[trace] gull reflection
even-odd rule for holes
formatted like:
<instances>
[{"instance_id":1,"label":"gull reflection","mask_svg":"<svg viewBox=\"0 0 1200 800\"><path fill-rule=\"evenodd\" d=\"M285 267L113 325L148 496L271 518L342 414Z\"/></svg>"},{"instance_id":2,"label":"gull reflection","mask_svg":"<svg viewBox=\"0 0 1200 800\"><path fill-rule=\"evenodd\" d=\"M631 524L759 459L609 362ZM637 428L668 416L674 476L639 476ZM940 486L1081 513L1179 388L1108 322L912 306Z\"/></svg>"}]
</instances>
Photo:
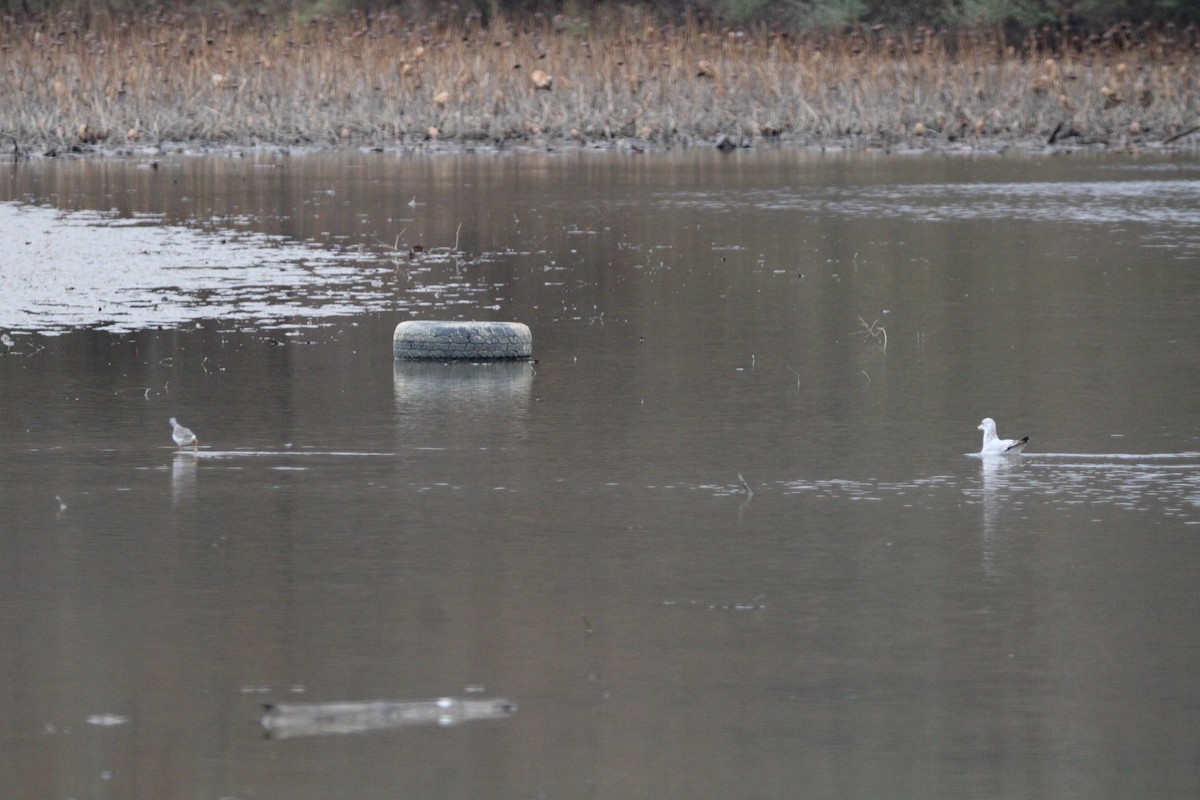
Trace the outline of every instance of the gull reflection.
<instances>
[{"instance_id":1,"label":"gull reflection","mask_svg":"<svg viewBox=\"0 0 1200 800\"><path fill-rule=\"evenodd\" d=\"M1020 468L1021 457L1002 456L985 456L980 459L981 463L983 520L983 564L986 575L996 575L995 561L997 548L1000 543L1000 518L1011 494L1014 476Z\"/></svg>"},{"instance_id":2,"label":"gull reflection","mask_svg":"<svg viewBox=\"0 0 1200 800\"><path fill-rule=\"evenodd\" d=\"M177 451L174 456L171 469L172 499L175 504L185 500L190 500L194 498L197 466L197 459L195 453L184 451Z\"/></svg>"}]
</instances>

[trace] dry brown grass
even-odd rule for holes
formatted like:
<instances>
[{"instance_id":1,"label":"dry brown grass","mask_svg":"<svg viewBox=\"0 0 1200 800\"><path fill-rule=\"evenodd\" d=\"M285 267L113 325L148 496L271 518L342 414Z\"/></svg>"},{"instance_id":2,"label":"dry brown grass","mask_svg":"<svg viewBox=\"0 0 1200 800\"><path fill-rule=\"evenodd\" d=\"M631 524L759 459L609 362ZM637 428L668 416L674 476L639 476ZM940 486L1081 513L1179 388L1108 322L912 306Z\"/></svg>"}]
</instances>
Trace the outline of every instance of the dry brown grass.
<instances>
[{"instance_id":1,"label":"dry brown grass","mask_svg":"<svg viewBox=\"0 0 1200 800\"><path fill-rule=\"evenodd\" d=\"M1146 35L1146 41L1120 44L1106 40L1063 54L1006 48L993 37L871 34L822 39L712 29L696 24L663 26L629 18L591 27L558 18L480 28L476 18L418 26L388 15L297 21L282 27L261 16L189 18L162 12L146 18L79 25L70 15L30 22L0 21L0 133L27 150L105 142L111 145L183 142L342 143L389 146L442 141L471 142L624 140L665 145L698 141L775 139L856 146L958 142L988 144L999 140L1067 138L1116 144L1162 140L1200 124L1196 42Z\"/></svg>"}]
</instances>

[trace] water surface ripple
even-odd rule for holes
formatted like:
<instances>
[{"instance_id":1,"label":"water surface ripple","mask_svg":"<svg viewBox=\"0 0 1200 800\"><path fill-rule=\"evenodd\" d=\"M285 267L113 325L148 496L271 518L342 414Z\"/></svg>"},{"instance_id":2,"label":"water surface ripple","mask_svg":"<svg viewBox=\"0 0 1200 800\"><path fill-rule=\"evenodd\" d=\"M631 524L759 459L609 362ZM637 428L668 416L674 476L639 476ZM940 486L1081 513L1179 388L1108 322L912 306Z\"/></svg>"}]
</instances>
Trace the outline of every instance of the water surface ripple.
<instances>
[{"instance_id":1,"label":"water surface ripple","mask_svg":"<svg viewBox=\"0 0 1200 800\"><path fill-rule=\"evenodd\" d=\"M948 158L762 151L476 153L424 158L369 152L251 154L21 162L0 175L0 797L7 798L638 798L1187 798L1200 796L1200 349L1200 163L1177 155ZM393 328L412 318L524 321L533 330L535 363L395 363ZM1032 442L1019 458L979 459L981 418ZM173 447L171 416L197 432L200 448Z\"/></svg>"}]
</instances>

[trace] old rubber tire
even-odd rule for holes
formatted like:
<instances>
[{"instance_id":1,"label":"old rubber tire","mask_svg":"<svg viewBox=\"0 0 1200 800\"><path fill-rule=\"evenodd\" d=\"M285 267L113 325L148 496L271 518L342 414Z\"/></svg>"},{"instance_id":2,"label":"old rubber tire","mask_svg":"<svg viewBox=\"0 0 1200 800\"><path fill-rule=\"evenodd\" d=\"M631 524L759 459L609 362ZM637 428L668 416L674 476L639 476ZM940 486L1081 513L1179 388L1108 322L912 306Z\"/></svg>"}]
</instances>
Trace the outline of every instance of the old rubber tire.
<instances>
[{"instance_id":1,"label":"old rubber tire","mask_svg":"<svg viewBox=\"0 0 1200 800\"><path fill-rule=\"evenodd\" d=\"M410 321L397 324L393 339L394 358L409 360L468 360L527 359L532 356L532 336L528 325L512 322Z\"/></svg>"}]
</instances>

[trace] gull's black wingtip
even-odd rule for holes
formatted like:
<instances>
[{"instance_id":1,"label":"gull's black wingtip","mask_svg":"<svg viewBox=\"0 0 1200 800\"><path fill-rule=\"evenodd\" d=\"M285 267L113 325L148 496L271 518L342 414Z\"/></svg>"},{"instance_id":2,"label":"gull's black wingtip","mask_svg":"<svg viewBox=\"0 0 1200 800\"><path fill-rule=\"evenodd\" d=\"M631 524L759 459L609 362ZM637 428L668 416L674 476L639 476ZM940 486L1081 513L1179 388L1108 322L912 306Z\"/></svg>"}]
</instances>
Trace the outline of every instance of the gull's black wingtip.
<instances>
[{"instance_id":1,"label":"gull's black wingtip","mask_svg":"<svg viewBox=\"0 0 1200 800\"><path fill-rule=\"evenodd\" d=\"M1030 442L1030 437L1026 436L1016 442L1005 449L1005 452L1019 452Z\"/></svg>"}]
</instances>

